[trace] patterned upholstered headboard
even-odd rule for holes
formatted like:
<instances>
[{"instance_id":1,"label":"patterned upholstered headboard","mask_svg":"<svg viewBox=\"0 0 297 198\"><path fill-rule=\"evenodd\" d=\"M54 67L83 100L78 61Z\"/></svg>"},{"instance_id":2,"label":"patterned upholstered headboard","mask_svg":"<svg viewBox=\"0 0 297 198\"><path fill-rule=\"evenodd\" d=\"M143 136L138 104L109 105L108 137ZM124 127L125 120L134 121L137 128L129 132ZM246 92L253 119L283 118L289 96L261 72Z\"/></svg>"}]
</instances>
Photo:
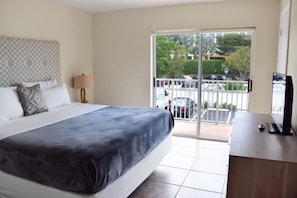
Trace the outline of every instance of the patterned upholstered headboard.
<instances>
[{"instance_id":1,"label":"patterned upholstered headboard","mask_svg":"<svg viewBox=\"0 0 297 198\"><path fill-rule=\"evenodd\" d=\"M56 79L60 84L61 80L60 55L60 47L58 41L49 41L28 39L18 38L0 37L0 87L4 87L11 86L17 84L21 82L29 82Z\"/></svg>"}]
</instances>

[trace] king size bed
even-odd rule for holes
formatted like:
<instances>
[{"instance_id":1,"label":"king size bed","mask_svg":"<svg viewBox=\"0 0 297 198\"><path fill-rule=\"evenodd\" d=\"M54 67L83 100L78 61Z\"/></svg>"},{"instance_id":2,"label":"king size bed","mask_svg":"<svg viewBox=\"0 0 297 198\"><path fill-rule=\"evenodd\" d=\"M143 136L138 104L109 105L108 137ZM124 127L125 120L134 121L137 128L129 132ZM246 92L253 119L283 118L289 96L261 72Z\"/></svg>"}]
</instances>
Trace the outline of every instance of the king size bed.
<instances>
[{"instance_id":1,"label":"king size bed","mask_svg":"<svg viewBox=\"0 0 297 198\"><path fill-rule=\"evenodd\" d=\"M59 44L55 42L21 39L0 37L0 48L4 49L0 54L1 67L0 82L0 197L15 198L50 198L54 197L73 198L126 197L136 189L153 171L170 149L171 145L171 130L174 124L173 118L170 112L162 109L154 108L114 106L75 103L70 101L66 86L60 81L59 50ZM27 67L26 71L18 67ZM25 46L24 50L18 46ZM26 53L30 47L30 54ZM29 70L35 70L31 74ZM25 58L21 54L26 54Z\"/></svg>"}]
</instances>

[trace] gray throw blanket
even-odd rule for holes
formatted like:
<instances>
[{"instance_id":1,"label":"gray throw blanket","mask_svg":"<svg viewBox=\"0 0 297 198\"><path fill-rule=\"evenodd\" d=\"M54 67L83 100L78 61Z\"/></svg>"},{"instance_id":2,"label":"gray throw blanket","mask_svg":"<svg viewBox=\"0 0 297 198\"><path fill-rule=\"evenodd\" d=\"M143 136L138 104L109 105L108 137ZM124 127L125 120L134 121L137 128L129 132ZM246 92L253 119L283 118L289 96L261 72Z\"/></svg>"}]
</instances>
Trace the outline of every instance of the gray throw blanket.
<instances>
[{"instance_id":1,"label":"gray throw blanket","mask_svg":"<svg viewBox=\"0 0 297 198\"><path fill-rule=\"evenodd\" d=\"M174 123L172 116L170 112L162 109L153 108L111 107L107 107L102 109L33 130L6 138L0 141L0 169L8 173L36 182L64 190L91 194L101 190L114 181L123 174L144 157L164 139L165 139L173 127Z\"/></svg>"}]
</instances>

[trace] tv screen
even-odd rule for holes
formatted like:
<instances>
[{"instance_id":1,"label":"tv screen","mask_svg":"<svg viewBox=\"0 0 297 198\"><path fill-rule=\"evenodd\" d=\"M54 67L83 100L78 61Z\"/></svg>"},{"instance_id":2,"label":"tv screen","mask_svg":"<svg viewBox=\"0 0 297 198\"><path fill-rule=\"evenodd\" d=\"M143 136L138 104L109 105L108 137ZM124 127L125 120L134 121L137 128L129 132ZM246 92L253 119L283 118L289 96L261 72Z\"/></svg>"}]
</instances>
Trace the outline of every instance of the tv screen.
<instances>
[{"instance_id":1,"label":"tv screen","mask_svg":"<svg viewBox=\"0 0 297 198\"><path fill-rule=\"evenodd\" d=\"M270 132L274 132L279 133L286 135L292 134L291 133L291 124L292 114L293 92L293 85L291 76L279 73L273 73L272 86L272 99L271 114L275 122L274 124L273 122Z\"/></svg>"}]
</instances>

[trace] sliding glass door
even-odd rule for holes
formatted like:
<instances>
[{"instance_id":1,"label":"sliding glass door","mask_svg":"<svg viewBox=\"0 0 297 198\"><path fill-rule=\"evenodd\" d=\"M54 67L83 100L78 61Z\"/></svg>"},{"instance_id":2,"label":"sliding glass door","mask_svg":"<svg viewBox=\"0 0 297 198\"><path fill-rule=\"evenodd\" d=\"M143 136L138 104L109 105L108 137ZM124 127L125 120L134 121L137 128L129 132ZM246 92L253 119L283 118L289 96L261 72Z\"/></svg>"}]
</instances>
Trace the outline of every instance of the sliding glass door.
<instances>
[{"instance_id":1,"label":"sliding glass door","mask_svg":"<svg viewBox=\"0 0 297 198\"><path fill-rule=\"evenodd\" d=\"M253 31L249 30L238 30L236 31L196 31L156 33L152 35L152 97L152 106L166 109L172 112L176 120L176 124L173 133L175 135L217 140L228 141L231 131L232 119L236 111L248 111L248 90L247 81L250 77L251 61L251 48Z\"/></svg>"}]
</instances>

